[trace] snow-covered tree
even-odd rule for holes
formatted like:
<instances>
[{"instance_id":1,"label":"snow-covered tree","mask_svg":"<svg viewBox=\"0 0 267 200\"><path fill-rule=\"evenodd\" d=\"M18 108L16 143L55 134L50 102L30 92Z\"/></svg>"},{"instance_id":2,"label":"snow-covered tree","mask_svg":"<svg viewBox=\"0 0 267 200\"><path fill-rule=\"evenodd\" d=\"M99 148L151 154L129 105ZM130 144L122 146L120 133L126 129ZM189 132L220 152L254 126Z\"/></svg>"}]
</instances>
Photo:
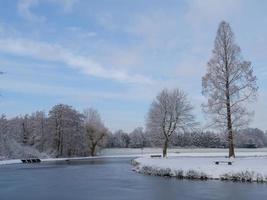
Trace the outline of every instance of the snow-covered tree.
<instances>
[{"instance_id":1,"label":"snow-covered tree","mask_svg":"<svg viewBox=\"0 0 267 200\"><path fill-rule=\"evenodd\" d=\"M173 134L182 131L186 130L187 128L191 128L195 125L195 121L192 112L193 108L188 99L185 93L179 89L170 90L164 89L158 95L151 105L148 115L147 122L147 129L151 134L153 138L163 144L163 157L167 157L167 150L169 143L172 138Z\"/></svg>"},{"instance_id":2,"label":"snow-covered tree","mask_svg":"<svg viewBox=\"0 0 267 200\"><path fill-rule=\"evenodd\" d=\"M95 156L97 152L97 149L104 145L105 139L107 136L108 129L105 127L101 119L100 115L97 110L93 109L94 108L90 108L85 110L84 109L84 114L85 118L84 123L86 139L88 145L90 150L90 154L91 156Z\"/></svg>"},{"instance_id":3,"label":"snow-covered tree","mask_svg":"<svg viewBox=\"0 0 267 200\"><path fill-rule=\"evenodd\" d=\"M233 134L234 130L239 128L244 125L247 125L249 121L248 119L249 114L244 103L254 99L258 88L256 84L256 78L253 73L253 69L250 61L244 61L240 55L241 51L239 46L235 42L234 35L228 22L222 21L219 26L215 40L214 47L211 58L207 64L207 73L202 79L203 94L208 98L208 103L203 105L203 110L210 115L215 125L223 128L226 132L228 136L229 148L229 157L235 157L234 148L234 138Z\"/></svg>"},{"instance_id":4,"label":"snow-covered tree","mask_svg":"<svg viewBox=\"0 0 267 200\"><path fill-rule=\"evenodd\" d=\"M113 138L113 143L114 147L124 148L128 148L130 143L130 138L128 134L122 130L119 130L115 132Z\"/></svg>"},{"instance_id":5,"label":"snow-covered tree","mask_svg":"<svg viewBox=\"0 0 267 200\"><path fill-rule=\"evenodd\" d=\"M44 151L45 147L45 145L50 145L48 144L47 143L47 139L48 139L46 135L47 131L47 118L45 112L41 111L37 111L34 113L32 113L31 117L30 117L32 121L32 127L33 143L35 147L36 148L40 151Z\"/></svg>"},{"instance_id":6,"label":"snow-covered tree","mask_svg":"<svg viewBox=\"0 0 267 200\"><path fill-rule=\"evenodd\" d=\"M70 106L62 104L57 104L59 105L54 106L50 112L49 110L48 126L49 124L49 133L50 131L52 141L51 142L52 146L56 151L56 155L59 156L70 156L74 155L77 150L77 148L79 148L80 141L78 140L82 138L83 131L82 133L81 129L83 121L82 119L83 117L79 112L75 110Z\"/></svg>"},{"instance_id":7,"label":"snow-covered tree","mask_svg":"<svg viewBox=\"0 0 267 200\"><path fill-rule=\"evenodd\" d=\"M0 120L0 156L5 156L6 154L6 153L5 149L7 144L8 130L8 122L5 115L1 115Z\"/></svg>"},{"instance_id":8,"label":"snow-covered tree","mask_svg":"<svg viewBox=\"0 0 267 200\"><path fill-rule=\"evenodd\" d=\"M18 142L18 143L23 144L23 130L22 125L23 117L19 116L12 118L8 120L8 138L11 138Z\"/></svg>"},{"instance_id":9,"label":"snow-covered tree","mask_svg":"<svg viewBox=\"0 0 267 200\"><path fill-rule=\"evenodd\" d=\"M30 142L30 123L28 115L26 115L21 119L22 133L22 142L24 145L28 145Z\"/></svg>"},{"instance_id":10,"label":"snow-covered tree","mask_svg":"<svg viewBox=\"0 0 267 200\"><path fill-rule=\"evenodd\" d=\"M171 144L174 146L183 147L189 147L194 146L194 136L195 134L190 131L187 131L183 132L179 132L176 134L172 136Z\"/></svg>"},{"instance_id":11,"label":"snow-covered tree","mask_svg":"<svg viewBox=\"0 0 267 200\"><path fill-rule=\"evenodd\" d=\"M207 132L197 131L199 132L195 132L192 134L193 138L193 146L197 147L206 148L212 148L221 147L222 145L220 137L220 135L216 133L208 131Z\"/></svg>"},{"instance_id":12,"label":"snow-covered tree","mask_svg":"<svg viewBox=\"0 0 267 200\"><path fill-rule=\"evenodd\" d=\"M236 134L238 138L238 140L236 140L235 145L238 147L244 148L252 146L257 147L263 147L267 146L267 137L262 130L255 128L245 128L247 129L242 129L237 132Z\"/></svg>"},{"instance_id":13,"label":"snow-covered tree","mask_svg":"<svg viewBox=\"0 0 267 200\"><path fill-rule=\"evenodd\" d=\"M141 127L139 127L135 129L129 134L130 140L129 147L134 148L143 148L146 144L147 143L145 135L143 131L143 128Z\"/></svg>"}]
</instances>

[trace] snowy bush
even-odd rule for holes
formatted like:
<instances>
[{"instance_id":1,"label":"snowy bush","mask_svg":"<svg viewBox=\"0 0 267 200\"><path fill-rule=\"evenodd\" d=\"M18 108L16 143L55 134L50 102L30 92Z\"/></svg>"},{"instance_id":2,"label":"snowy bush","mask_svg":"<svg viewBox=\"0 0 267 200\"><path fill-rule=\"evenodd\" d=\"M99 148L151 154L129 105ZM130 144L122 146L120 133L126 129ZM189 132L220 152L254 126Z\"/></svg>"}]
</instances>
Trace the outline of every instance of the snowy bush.
<instances>
[{"instance_id":1,"label":"snowy bush","mask_svg":"<svg viewBox=\"0 0 267 200\"><path fill-rule=\"evenodd\" d=\"M131 159L131 163L133 166L137 166L141 163L137 162L134 158L132 161Z\"/></svg>"},{"instance_id":2,"label":"snowy bush","mask_svg":"<svg viewBox=\"0 0 267 200\"><path fill-rule=\"evenodd\" d=\"M159 168L148 166L141 166L141 167L137 165L135 168L136 171L140 173L149 175L158 176L171 177L175 177L181 179L185 178L188 179L198 179L205 180L209 178L208 175L202 172L198 172L194 170L190 170L186 172L185 172L182 170L175 170L173 171L169 168Z\"/></svg>"},{"instance_id":3,"label":"snowy bush","mask_svg":"<svg viewBox=\"0 0 267 200\"><path fill-rule=\"evenodd\" d=\"M143 166L138 170L137 170L138 172L149 175L158 176L163 176L168 177L173 176L173 175L170 168L165 168L167 169L161 168L156 168L149 166Z\"/></svg>"},{"instance_id":4,"label":"snowy bush","mask_svg":"<svg viewBox=\"0 0 267 200\"><path fill-rule=\"evenodd\" d=\"M242 171L240 172L232 173L228 173L224 174L220 177L222 181L223 180L228 180L242 182L254 182L252 181L263 182L264 180L264 179L262 175L258 173L255 176L255 172L251 171Z\"/></svg>"},{"instance_id":5,"label":"snowy bush","mask_svg":"<svg viewBox=\"0 0 267 200\"><path fill-rule=\"evenodd\" d=\"M256 176L256 181L259 182L267 182L267 175L262 175L264 174L257 173Z\"/></svg>"},{"instance_id":6,"label":"snowy bush","mask_svg":"<svg viewBox=\"0 0 267 200\"><path fill-rule=\"evenodd\" d=\"M183 179L184 177L184 171L182 170L174 170L174 175L176 178Z\"/></svg>"},{"instance_id":7,"label":"snowy bush","mask_svg":"<svg viewBox=\"0 0 267 200\"><path fill-rule=\"evenodd\" d=\"M5 158L11 159L18 158L44 158L48 157L47 154L43 153L41 153L37 150L36 149L29 146L24 146L20 144L14 140L9 140L7 144L5 146L5 152L3 152L5 156Z\"/></svg>"},{"instance_id":8,"label":"snowy bush","mask_svg":"<svg viewBox=\"0 0 267 200\"><path fill-rule=\"evenodd\" d=\"M194 170L190 170L185 174L185 178L190 179L199 179L204 180L208 179L208 175L202 172L199 172Z\"/></svg>"},{"instance_id":9,"label":"snowy bush","mask_svg":"<svg viewBox=\"0 0 267 200\"><path fill-rule=\"evenodd\" d=\"M162 168L158 170L158 175L161 176L172 176L171 169L169 168L163 169L165 168Z\"/></svg>"}]
</instances>

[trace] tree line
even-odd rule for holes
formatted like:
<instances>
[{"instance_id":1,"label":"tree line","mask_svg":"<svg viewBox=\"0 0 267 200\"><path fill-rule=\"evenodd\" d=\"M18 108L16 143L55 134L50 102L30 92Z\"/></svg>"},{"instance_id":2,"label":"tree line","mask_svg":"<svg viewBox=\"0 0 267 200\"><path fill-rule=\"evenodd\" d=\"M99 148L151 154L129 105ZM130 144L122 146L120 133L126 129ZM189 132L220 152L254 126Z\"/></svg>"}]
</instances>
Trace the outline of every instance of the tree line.
<instances>
[{"instance_id":1,"label":"tree line","mask_svg":"<svg viewBox=\"0 0 267 200\"><path fill-rule=\"evenodd\" d=\"M48 115L42 111L38 111L29 115L29 114L22 116L18 116L8 120L4 115L1 116L0 123L1 155L7 157L28 157L33 155L42 157L41 152L53 157L60 157L83 156L88 155L95 156L98 147L102 145L105 137L108 133L108 129L104 125L97 110L91 108L87 109L82 113L79 112L70 106L62 104L55 105L49 112Z\"/></svg>"},{"instance_id":2,"label":"tree line","mask_svg":"<svg viewBox=\"0 0 267 200\"><path fill-rule=\"evenodd\" d=\"M59 104L55 105L47 114L43 111L37 111L33 113L8 119L3 114L0 119L0 156L4 158L44 157L63 157L86 156L95 156L101 148L131 148L160 147L163 141L152 133L148 127L145 129L141 127L137 127L130 133L120 130L112 132L108 130L101 119L100 115L97 110L90 108L85 110L81 113L69 105ZM217 133L210 131L196 131L175 132L169 139L169 146L174 147L223 148L227 147L227 141L224 133ZM258 147L267 147L267 134L259 129L246 128L236 133L239 139L236 143L236 147L247 147L252 143Z\"/></svg>"}]
</instances>

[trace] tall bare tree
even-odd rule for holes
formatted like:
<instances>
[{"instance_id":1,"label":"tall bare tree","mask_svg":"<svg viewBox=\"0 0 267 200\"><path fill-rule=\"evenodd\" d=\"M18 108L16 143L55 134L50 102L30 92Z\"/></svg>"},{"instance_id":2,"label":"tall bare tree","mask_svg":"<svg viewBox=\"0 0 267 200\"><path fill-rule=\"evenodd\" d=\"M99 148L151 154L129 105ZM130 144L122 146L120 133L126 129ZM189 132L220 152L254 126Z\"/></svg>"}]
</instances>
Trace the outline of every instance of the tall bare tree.
<instances>
[{"instance_id":1,"label":"tall bare tree","mask_svg":"<svg viewBox=\"0 0 267 200\"><path fill-rule=\"evenodd\" d=\"M215 40L214 47L211 58L207 64L207 72L202 80L203 95L208 98L207 104L203 104L203 111L210 114L215 126L223 127L227 134L229 145L229 157L235 157L234 146L234 138L233 134L234 130L248 123L250 114L245 107L245 102L255 100L256 94L258 88L256 84L256 78L253 74L253 70L251 64L251 62L242 60L240 47L235 42L234 35L228 22L222 21L219 26Z\"/></svg>"},{"instance_id":2,"label":"tall bare tree","mask_svg":"<svg viewBox=\"0 0 267 200\"><path fill-rule=\"evenodd\" d=\"M193 108L187 98L186 94L182 91L178 89L172 90L163 89L158 95L152 104L148 114L147 124L147 129L152 135L156 141L156 142L163 143L163 157L167 157L167 151L168 145L171 139L173 134L181 130L185 131L184 130L189 127L193 127L196 124L193 117L192 112Z\"/></svg>"}]
</instances>

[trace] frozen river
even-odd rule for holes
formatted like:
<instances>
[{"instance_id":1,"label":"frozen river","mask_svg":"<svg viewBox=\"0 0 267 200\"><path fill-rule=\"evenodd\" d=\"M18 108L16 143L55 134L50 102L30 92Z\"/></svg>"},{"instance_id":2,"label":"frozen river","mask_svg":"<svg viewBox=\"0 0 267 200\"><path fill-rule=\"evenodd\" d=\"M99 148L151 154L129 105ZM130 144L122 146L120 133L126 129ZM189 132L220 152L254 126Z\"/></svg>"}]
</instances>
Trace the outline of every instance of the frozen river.
<instances>
[{"instance_id":1,"label":"frozen river","mask_svg":"<svg viewBox=\"0 0 267 200\"><path fill-rule=\"evenodd\" d=\"M131 170L130 158L103 158L90 161L72 161L68 163L62 162L53 163L9 165L4 166L0 166L0 200L84 200L140 200L161 200L184 199L188 200L199 199L225 199L229 200L262 199L267 199L267 184L222 182L223 181L197 181L179 180L172 178L153 177L137 174Z\"/></svg>"}]
</instances>

